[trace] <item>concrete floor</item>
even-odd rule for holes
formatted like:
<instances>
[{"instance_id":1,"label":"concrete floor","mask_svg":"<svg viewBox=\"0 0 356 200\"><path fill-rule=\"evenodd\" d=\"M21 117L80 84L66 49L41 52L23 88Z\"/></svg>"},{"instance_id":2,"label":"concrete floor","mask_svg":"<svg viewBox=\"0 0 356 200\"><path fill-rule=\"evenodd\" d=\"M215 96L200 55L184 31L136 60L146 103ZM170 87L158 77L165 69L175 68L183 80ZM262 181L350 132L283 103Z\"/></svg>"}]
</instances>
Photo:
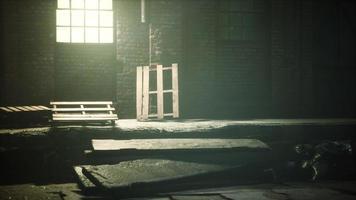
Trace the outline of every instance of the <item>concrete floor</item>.
<instances>
[{"instance_id":1,"label":"concrete floor","mask_svg":"<svg viewBox=\"0 0 356 200\"><path fill-rule=\"evenodd\" d=\"M170 138L254 138L259 139L272 147L276 161L287 161L295 144L302 142L315 142L332 139L355 139L356 119L266 119L244 120L214 120L200 119L139 122L134 119L121 119L116 122L115 126L104 125L75 125L43 126L28 128L22 128L0 129L0 150L1 172L0 199L111 199L107 197L91 195L82 193L71 176L70 167L77 164L85 164L85 158L82 152L89 148L91 139L103 139ZM146 199L220 199L292 199L356 199L356 181L335 181L311 183L307 181L293 183L283 180L281 184L253 185L224 188L214 188L209 190L184 192L180 194L163 194ZM19 177L13 180L9 179L8 174ZM23 175L30 176L22 179Z\"/></svg>"},{"instance_id":2,"label":"concrete floor","mask_svg":"<svg viewBox=\"0 0 356 200\"><path fill-rule=\"evenodd\" d=\"M121 132L135 132L139 131L154 132L166 132L170 133L191 132L206 132L213 131L230 127L277 127L300 126L356 126L356 118L335 118L315 119L309 118L311 119L262 119L240 120L223 120L201 119L187 119L171 120L159 121L155 120L147 121L138 121L135 119L121 119L116 121L114 126L108 125L92 125L88 124L84 125L62 124L55 127L65 129L72 128L86 128L94 130L107 130ZM36 135L45 134L51 130L54 126L40 126L33 128L12 128L10 129L6 128L0 129L0 134L34 134Z\"/></svg>"},{"instance_id":3,"label":"concrete floor","mask_svg":"<svg viewBox=\"0 0 356 200\"><path fill-rule=\"evenodd\" d=\"M233 200L323 200L327 199L334 200L352 200L356 199L356 181L325 181L316 183L304 182L288 182L281 184L267 184L225 187L196 190L183 191L174 193L159 194L151 197L137 198L130 198L130 200L184 200L207 200L211 199L224 200L228 199ZM48 184L49 185L37 185L29 183L30 184L10 185L0 185L0 200L86 200L114 200L111 197L92 194L93 195L83 194L76 183Z\"/></svg>"},{"instance_id":4,"label":"concrete floor","mask_svg":"<svg viewBox=\"0 0 356 200\"><path fill-rule=\"evenodd\" d=\"M321 125L356 125L356 119L348 118L336 118L332 119L330 118L328 119L262 119L240 120L216 120L200 119L180 120L158 121L153 121L141 122L136 120L130 119L124 119L116 121L116 127L124 131L151 130L157 130L167 132L188 132L209 131L211 130L234 126L290 126Z\"/></svg>"}]
</instances>

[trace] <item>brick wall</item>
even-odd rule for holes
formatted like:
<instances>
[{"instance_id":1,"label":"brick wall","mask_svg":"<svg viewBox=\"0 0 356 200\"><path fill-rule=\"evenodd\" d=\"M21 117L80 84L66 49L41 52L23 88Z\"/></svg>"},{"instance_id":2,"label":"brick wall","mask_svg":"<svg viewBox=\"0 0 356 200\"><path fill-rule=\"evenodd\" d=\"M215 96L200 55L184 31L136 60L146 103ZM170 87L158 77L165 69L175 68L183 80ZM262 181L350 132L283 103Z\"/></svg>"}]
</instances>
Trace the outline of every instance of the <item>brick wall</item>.
<instances>
[{"instance_id":1,"label":"brick wall","mask_svg":"<svg viewBox=\"0 0 356 200\"><path fill-rule=\"evenodd\" d=\"M2 26L3 30L2 47L4 49L3 60L4 65L2 67L3 70L2 101L7 104L40 103L48 102L53 93L53 75L55 35L54 33L55 19L55 14L53 11L56 5L55 1L47 1L36 0L32 1L2 1L2 8L4 20Z\"/></svg>"},{"instance_id":2,"label":"brick wall","mask_svg":"<svg viewBox=\"0 0 356 200\"><path fill-rule=\"evenodd\" d=\"M124 0L120 1L117 1L116 11L117 36L116 55L117 59L120 64L120 70L117 74L116 94L118 103L120 106L119 110L122 117L126 117L135 118L136 108L136 66L147 65L148 61L148 31L147 24L140 23L140 1L136 0L132 1L128 0Z\"/></svg>"},{"instance_id":3,"label":"brick wall","mask_svg":"<svg viewBox=\"0 0 356 200\"><path fill-rule=\"evenodd\" d=\"M2 25L1 38L1 104L48 103L51 99L64 100L114 100L118 102L120 118L135 118L135 101L136 66L147 65L151 55L152 62L166 64L179 63L180 101L181 114L185 117L242 117L354 116L356 111L353 103L356 97L352 91L356 88L355 52L354 21L348 22L346 14L337 12L355 13L354 3L347 1L324 2L316 4L316 0L274 0L258 1L266 6L264 29L266 38L260 42L239 42L225 43L219 37L219 0L155 0L147 1L147 23L140 23L140 0L114 0L115 43L110 45L55 44L55 19L56 1L33 0L25 1L2 0L1 5ZM151 54L149 54L149 37L151 37Z\"/></svg>"},{"instance_id":4,"label":"brick wall","mask_svg":"<svg viewBox=\"0 0 356 200\"><path fill-rule=\"evenodd\" d=\"M300 33L300 10L296 9L299 3L294 1L272 0L271 3L272 8L271 9L272 16L271 17L271 79L272 89L271 93L273 105L275 114L289 114L293 112L293 109L299 109L300 87L300 81L301 69L299 65L299 55L300 51L299 47Z\"/></svg>"},{"instance_id":5,"label":"brick wall","mask_svg":"<svg viewBox=\"0 0 356 200\"><path fill-rule=\"evenodd\" d=\"M158 0L152 1L146 5L147 19L147 23L141 23L140 0L119 0L117 3L117 43L116 48L117 60L120 64L120 70L117 74L117 83L116 87L118 104L123 108L120 111L121 116L126 117L134 118L136 114L136 66L148 65L150 56L149 45L149 37L151 37L151 63L160 63L167 65L174 63L180 63L181 57L181 46L182 42L181 35L181 2L177 0Z\"/></svg>"},{"instance_id":6,"label":"brick wall","mask_svg":"<svg viewBox=\"0 0 356 200\"><path fill-rule=\"evenodd\" d=\"M88 45L74 44L57 44L55 54L55 93L54 100L69 100L73 101L92 100L114 100L115 72L116 64L114 50L114 45L110 44L104 44L96 45L92 44Z\"/></svg>"},{"instance_id":7,"label":"brick wall","mask_svg":"<svg viewBox=\"0 0 356 200\"><path fill-rule=\"evenodd\" d=\"M181 108L183 113L190 117L198 117L207 116L216 111L216 98L217 94L214 88L214 80L216 64L217 64L216 57L216 1L208 0L197 0L193 1L184 1L184 19L183 23L185 28L183 33L184 37L183 45L184 51L184 59L182 65L180 83L182 90L180 98L181 100Z\"/></svg>"}]
</instances>

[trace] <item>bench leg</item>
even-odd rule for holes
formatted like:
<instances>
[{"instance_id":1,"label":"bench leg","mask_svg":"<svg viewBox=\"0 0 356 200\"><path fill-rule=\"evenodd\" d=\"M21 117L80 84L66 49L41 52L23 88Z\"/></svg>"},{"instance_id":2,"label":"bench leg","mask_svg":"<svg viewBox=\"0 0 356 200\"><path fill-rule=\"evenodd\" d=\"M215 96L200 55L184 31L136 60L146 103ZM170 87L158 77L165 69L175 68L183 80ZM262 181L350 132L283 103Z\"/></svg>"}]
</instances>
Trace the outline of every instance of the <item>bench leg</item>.
<instances>
[{"instance_id":1,"label":"bench leg","mask_svg":"<svg viewBox=\"0 0 356 200\"><path fill-rule=\"evenodd\" d=\"M112 126L115 126L115 120L112 120L110 121Z\"/></svg>"}]
</instances>

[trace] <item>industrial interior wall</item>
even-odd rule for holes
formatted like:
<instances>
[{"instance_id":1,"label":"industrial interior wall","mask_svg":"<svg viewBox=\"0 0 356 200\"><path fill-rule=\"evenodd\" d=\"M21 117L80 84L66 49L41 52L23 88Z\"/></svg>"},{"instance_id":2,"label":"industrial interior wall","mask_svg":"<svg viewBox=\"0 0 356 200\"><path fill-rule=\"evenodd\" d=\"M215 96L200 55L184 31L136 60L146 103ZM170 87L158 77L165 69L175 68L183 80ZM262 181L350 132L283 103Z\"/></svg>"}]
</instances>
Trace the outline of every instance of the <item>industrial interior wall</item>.
<instances>
[{"instance_id":1,"label":"industrial interior wall","mask_svg":"<svg viewBox=\"0 0 356 200\"><path fill-rule=\"evenodd\" d=\"M54 93L54 73L55 29L55 17L56 1L51 1L33 0L29 1L11 0L2 0L1 3L1 51L1 77L0 100L2 105L37 104L42 104L47 103Z\"/></svg>"},{"instance_id":2,"label":"industrial interior wall","mask_svg":"<svg viewBox=\"0 0 356 200\"><path fill-rule=\"evenodd\" d=\"M246 1L212 0L146 0L147 23L140 23L140 0L114 0L114 43L107 45L56 44L55 23L56 1L30 0L2 0L1 5L1 91L0 104L44 104L54 99L63 100L99 100L110 99L118 102L120 118L135 118L135 90L136 66L148 64L150 57L152 62L166 64L179 63L180 109L183 117L227 118L268 117L346 117L355 116L356 86L355 35L355 2L350 1L284 0L250 0ZM240 2L252 2L249 6ZM149 48L149 37L151 37L151 48Z\"/></svg>"},{"instance_id":3,"label":"industrial interior wall","mask_svg":"<svg viewBox=\"0 0 356 200\"><path fill-rule=\"evenodd\" d=\"M141 23L141 1L137 0L119 0L117 3L117 18L116 22L117 32L117 48L116 46L117 59L120 64L120 70L117 74L116 82L117 100L122 109L120 109L123 117L136 118L136 66L149 66L149 62L162 64L166 66L178 62L180 66L179 70L185 67L181 62L182 56L182 1L178 0L160 0L146 1L146 23ZM184 99L184 93L180 90L181 99ZM184 75L180 72L180 77Z\"/></svg>"}]
</instances>

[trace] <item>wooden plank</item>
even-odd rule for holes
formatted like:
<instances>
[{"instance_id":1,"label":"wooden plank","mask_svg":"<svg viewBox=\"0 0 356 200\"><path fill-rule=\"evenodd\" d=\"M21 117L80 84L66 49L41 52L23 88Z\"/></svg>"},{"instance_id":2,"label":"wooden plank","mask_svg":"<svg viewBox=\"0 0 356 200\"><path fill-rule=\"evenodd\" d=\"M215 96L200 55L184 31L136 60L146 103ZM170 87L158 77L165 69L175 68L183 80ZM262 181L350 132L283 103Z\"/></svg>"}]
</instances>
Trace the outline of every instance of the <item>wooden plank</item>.
<instances>
[{"instance_id":1,"label":"wooden plank","mask_svg":"<svg viewBox=\"0 0 356 200\"><path fill-rule=\"evenodd\" d=\"M173 116L173 113L164 113L163 115L166 117L167 116ZM159 115L155 114L149 114L148 117L156 117Z\"/></svg>"},{"instance_id":2,"label":"wooden plank","mask_svg":"<svg viewBox=\"0 0 356 200\"><path fill-rule=\"evenodd\" d=\"M51 109L45 106L38 105L37 107L42 108L44 110L49 110Z\"/></svg>"},{"instance_id":3,"label":"wooden plank","mask_svg":"<svg viewBox=\"0 0 356 200\"><path fill-rule=\"evenodd\" d=\"M111 109L109 112L109 114L111 114L112 116L113 113ZM108 103L107 108L112 108L110 104L109 105Z\"/></svg>"},{"instance_id":4,"label":"wooden plank","mask_svg":"<svg viewBox=\"0 0 356 200\"><path fill-rule=\"evenodd\" d=\"M25 108L29 110L30 111L36 111L36 109L35 109L30 106L22 106Z\"/></svg>"},{"instance_id":5,"label":"wooden plank","mask_svg":"<svg viewBox=\"0 0 356 200\"><path fill-rule=\"evenodd\" d=\"M106 118L102 117L98 117L96 118L53 118L54 121L96 121L111 120L116 120L119 118L115 117L108 117Z\"/></svg>"},{"instance_id":6,"label":"wooden plank","mask_svg":"<svg viewBox=\"0 0 356 200\"><path fill-rule=\"evenodd\" d=\"M115 115L88 115L89 114L83 115L66 115L57 114L53 115L54 120L55 119L59 119L59 118L63 119L67 119L69 120L73 118L80 118L84 119L93 118L115 118L116 120L117 116Z\"/></svg>"},{"instance_id":7,"label":"wooden plank","mask_svg":"<svg viewBox=\"0 0 356 200\"><path fill-rule=\"evenodd\" d=\"M80 104L87 105L103 105L112 104L112 101L73 101L71 102L50 102L51 105L82 105Z\"/></svg>"},{"instance_id":8,"label":"wooden plank","mask_svg":"<svg viewBox=\"0 0 356 200\"><path fill-rule=\"evenodd\" d=\"M39 111L43 110L41 107L37 106L31 106L31 108L36 109L34 110Z\"/></svg>"},{"instance_id":9,"label":"wooden plank","mask_svg":"<svg viewBox=\"0 0 356 200\"><path fill-rule=\"evenodd\" d=\"M0 109L2 109L3 111L10 112L14 112L12 110L5 107L0 107Z\"/></svg>"},{"instance_id":10,"label":"wooden plank","mask_svg":"<svg viewBox=\"0 0 356 200\"><path fill-rule=\"evenodd\" d=\"M57 105L55 104L54 103L52 111L55 113L57 113L57 112L53 110L57 109Z\"/></svg>"},{"instance_id":11,"label":"wooden plank","mask_svg":"<svg viewBox=\"0 0 356 200\"><path fill-rule=\"evenodd\" d=\"M113 111L116 109L114 108L54 108L51 110L58 112L70 112L75 111L79 112L88 111Z\"/></svg>"},{"instance_id":12,"label":"wooden plank","mask_svg":"<svg viewBox=\"0 0 356 200\"><path fill-rule=\"evenodd\" d=\"M92 145L94 150L121 150L128 149L149 150L178 149L225 149L238 148L265 149L269 149L269 146L261 141L256 139L210 139L206 138L200 139L191 139L185 138L183 139L137 139L123 140L101 139L96 139L92 140Z\"/></svg>"},{"instance_id":13,"label":"wooden plank","mask_svg":"<svg viewBox=\"0 0 356 200\"><path fill-rule=\"evenodd\" d=\"M143 94L142 111L142 119L146 119L148 118L149 106L149 66L144 66L143 69Z\"/></svg>"},{"instance_id":14,"label":"wooden plank","mask_svg":"<svg viewBox=\"0 0 356 200\"><path fill-rule=\"evenodd\" d=\"M162 70L171 70L173 68L171 67L163 67ZM154 68L150 68L150 71L156 71L158 69Z\"/></svg>"},{"instance_id":15,"label":"wooden plank","mask_svg":"<svg viewBox=\"0 0 356 200\"><path fill-rule=\"evenodd\" d=\"M142 66L138 66L136 70L136 115L137 119L141 119L142 117L142 97L143 99L142 92L142 77L143 79L142 75L143 71L142 70Z\"/></svg>"},{"instance_id":16,"label":"wooden plank","mask_svg":"<svg viewBox=\"0 0 356 200\"><path fill-rule=\"evenodd\" d=\"M174 91L172 90L163 90L163 93L171 93ZM157 94L157 91L149 91L149 94Z\"/></svg>"},{"instance_id":17,"label":"wooden plank","mask_svg":"<svg viewBox=\"0 0 356 200\"><path fill-rule=\"evenodd\" d=\"M25 107L20 106L16 106L16 108L22 111L30 111L30 110L25 108Z\"/></svg>"},{"instance_id":18,"label":"wooden plank","mask_svg":"<svg viewBox=\"0 0 356 200\"><path fill-rule=\"evenodd\" d=\"M84 110L84 105L80 105L80 108L83 110L82 113L84 116L86 114Z\"/></svg>"},{"instance_id":19,"label":"wooden plank","mask_svg":"<svg viewBox=\"0 0 356 200\"><path fill-rule=\"evenodd\" d=\"M115 114L102 113L98 114L84 114L86 115L80 114L64 114L60 113L62 114L53 114L53 117L114 117L118 115Z\"/></svg>"},{"instance_id":20,"label":"wooden plank","mask_svg":"<svg viewBox=\"0 0 356 200\"><path fill-rule=\"evenodd\" d=\"M163 119L164 107L163 90L163 74L162 65L157 65L157 99L157 118L159 119Z\"/></svg>"},{"instance_id":21,"label":"wooden plank","mask_svg":"<svg viewBox=\"0 0 356 200\"><path fill-rule=\"evenodd\" d=\"M163 90L163 93L172 93L174 91L172 90Z\"/></svg>"},{"instance_id":22,"label":"wooden plank","mask_svg":"<svg viewBox=\"0 0 356 200\"><path fill-rule=\"evenodd\" d=\"M173 92L172 96L173 108L173 116L174 118L178 118L179 116L179 101L178 84L178 64L174 63L173 65L172 63L172 88Z\"/></svg>"},{"instance_id":23,"label":"wooden plank","mask_svg":"<svg viewBox=\"0 0 356 200\"><path fill-rule=\"evenodd\" d=\"M19 112L22 111L16 108L17 107L12 107L8 106L7 108L13 110L11 111Z\"/></svg>"}]
</instances>

